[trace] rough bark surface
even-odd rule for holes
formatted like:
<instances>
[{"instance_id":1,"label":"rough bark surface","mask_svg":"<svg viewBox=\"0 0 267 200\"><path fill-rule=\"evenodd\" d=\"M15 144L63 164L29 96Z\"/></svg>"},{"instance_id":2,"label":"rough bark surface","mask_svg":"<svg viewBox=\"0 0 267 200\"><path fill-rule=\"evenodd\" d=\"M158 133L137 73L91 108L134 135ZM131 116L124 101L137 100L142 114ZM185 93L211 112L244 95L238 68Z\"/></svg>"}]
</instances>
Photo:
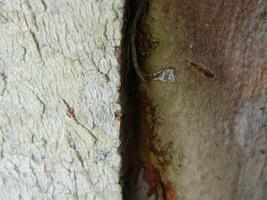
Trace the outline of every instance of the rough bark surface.
<instances>
[{"instance_id":1,"label":"rough bark surface","mask_svg":"<svg viewBox=\"0 0 267 200\"><path fill-rule=\"evenodd\" d=\"M119 65L116 50L121 41L121 31L123 11L123 0L106 1L90 0L2 0L0 4L0 150L0 199L121 199L121 191L119 183L120 157L118 150L120 143L119 136L120 120L118 119L121 107L118 103L120 82Z\"/></svg>"}]
</instances>

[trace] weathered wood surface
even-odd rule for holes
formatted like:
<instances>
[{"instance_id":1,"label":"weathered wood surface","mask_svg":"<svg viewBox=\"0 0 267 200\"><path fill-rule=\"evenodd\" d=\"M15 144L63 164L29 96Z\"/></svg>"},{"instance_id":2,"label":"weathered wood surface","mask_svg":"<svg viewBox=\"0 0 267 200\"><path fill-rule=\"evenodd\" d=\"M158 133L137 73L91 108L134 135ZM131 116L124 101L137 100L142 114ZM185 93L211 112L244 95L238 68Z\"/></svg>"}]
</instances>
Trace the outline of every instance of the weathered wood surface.
<instances>
[{"instance_id":1,"label":"weathered wood surface","mask_svg":"<svg viewBox=\"0 0 267 200\"><path fill-rule=\"evenodd\" d=\"M155 115L160 117L154 126L154 133L160 140L154 140L154 146L165 153L161 156L166 159L166 165L161 171L176 188L178 199L189 200L201 199L206 200L260 200L267 199L267 42L267 0L246 1L240 0L178 0L151 0L148 22L153 36L159 43L156 49L146 62L145 71L152 73L167 66L174 66L177 72L176 83L168 84L155 81L145 88L155 107ZM200 71L199 65L215 74L214 78ZM142 134L147 134L146 129ZM199 63L198 67L193 63Z\"/></svg>"},{"instance_id":2,"label":"weathered wood surface","mask_svg":"<svg viewBox=\"0 0 267 200\"><path fill-rule=\"evenodd\" d=\"M211 195L217 190L222 200L224 195L222 191L228 191L228 199L243 200L262 200L267 198L267 94L267 1L263 0L247 1L238 0L236 1L227 0L223 1L217 0L202 0L198 2L189 0L191 1L183 1L182 12L186 21L185 26L187 34L186 40L188 45L187 49L192 58L204 64L217 75L212 87L213 91L206 100L206 105L201 107L202 110L211 111L210 117L209 121L215 123L209 127L207 132L211 132L214 127L215 133L208 143L203 136L203 145L215 146L214 152L210 152L210 159L215 161L209 168L213 171L214 177L204 176L205 182L200 183L202 189L197 192L205 190L204 183L217 177L218 181L214 181L213 191L204 199L217 199ZM199 90L199 94L205 94L205 87L198 85ZM236 159L236 163L227 160L231 158ZM200 126L205 127L205 121L202 121ZM236 152L237 148L239 148L239 153ZM219 169L217 172L213 169Z\"/></svg>"},{"instance_id":3,"label":"weathered wood surface","mask_svg":"<svg viewBox=\"0 0 267 200\"><path fill-rule=\"evenodd\" d=\"M119 64L116 50L121 41L121 32L123 12L123 0L106 1L90 0L0 0L0 153L0 199L121 199L121 189L119 184L120 156L118 152L120 123L118 118L121 107L118 102L119 95L118 90L120 86Z\"/></svg>"}]
</instances>

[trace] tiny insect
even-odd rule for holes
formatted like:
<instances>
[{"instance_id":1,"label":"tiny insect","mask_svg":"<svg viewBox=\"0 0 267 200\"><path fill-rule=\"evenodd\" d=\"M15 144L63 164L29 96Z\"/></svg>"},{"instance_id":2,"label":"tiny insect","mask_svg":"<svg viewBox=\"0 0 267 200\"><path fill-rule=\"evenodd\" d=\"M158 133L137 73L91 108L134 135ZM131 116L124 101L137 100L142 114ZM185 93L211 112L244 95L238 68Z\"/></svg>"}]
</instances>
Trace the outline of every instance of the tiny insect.
<instances>
[{"instance_id":1,"label":"tiny insect","mask_svg":"<svg viewBox=\"0 0 267 200\"><path fill-rule=\"evenodd\" d=\"M75 109L71 107L70 106L67 102L63 99L64 104L67 106L67 116L76 120L75 111Z\"/></svg>"},{"instance_id":2,"label":"tiny insect","mask_svg":"<svg viewBox=\"0 0 267 200\"><path fill-rule=\"evenodd\" d=\"M186 61L194 67L201 73L205 75L205 76L209 78L213 78L215 77L214 73L213 73L204 66L203 64L194 62L187 58L186 57Z\"/></svg>"},{"instance_id":3,"label":"tiny insect","mask_svg":"<svg viewBox=\"0 0 267 200\"><path fill-rule=\"evenodd\" d=\"M170 66L169 67L162 69L158 71L153 74L149 75L151 81L152 80L156 80L164 82L166 82L170 83L175 82L175 77L176 71L174 67Z\"/></svg>"}]
</instances>

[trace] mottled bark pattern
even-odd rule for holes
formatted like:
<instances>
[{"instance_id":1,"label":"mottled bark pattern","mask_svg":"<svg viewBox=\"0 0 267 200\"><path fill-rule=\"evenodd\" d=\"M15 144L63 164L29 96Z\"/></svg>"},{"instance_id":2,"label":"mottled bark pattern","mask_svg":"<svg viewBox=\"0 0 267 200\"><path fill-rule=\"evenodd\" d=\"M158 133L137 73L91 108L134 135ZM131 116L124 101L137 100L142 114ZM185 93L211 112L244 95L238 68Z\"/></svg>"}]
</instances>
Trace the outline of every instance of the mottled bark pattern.
<instances>
[{"instance_id":1,"label":"mottled bark pattern","mask_svg":"<svg viewBox=\"0 0 267 200\"><path fill-rule=\"evenodd\" d=\"M197 1L191 0L189 1L182 1L182 10L185 21L188 45L192 47L188 51L192 58L203 63L216 73L218 82L214 88L217 92L212 95L211 100L214 111L214 117L216 120L216 127L218 134L223 134L225 141L233 139L237 141L241 149L242 155L240 158L240 169L238 178L232 198L242 200L262 200L267 198L267 156L266 152L267 148L267 42L267 0L244 1L240 0L236 1L227 0L221 1L205 0Z\"/></svg>"},{"instance_id":2,"label":"mottled bark pattern","mask_svg":"<svg viewBox=\"0 0 267 200\"><path fill-rule=\"evenodd\" d=\"M145 71L151 73L163 66L172 65L176 70L176 82L171 84L165 84L154 81L144 89L156 107L156 113L159 118L155 125L155 133L160 139L160 147L170 146L170 150L164 157L169 158L163 171L176 188L178 199L187 200L260 200L267 199L267 42L267 0L151 0L148 23L153 36L159 42L155 51L146 61ZM148 134L144 130L142 134Z\"/></svg>"}]
</instances>

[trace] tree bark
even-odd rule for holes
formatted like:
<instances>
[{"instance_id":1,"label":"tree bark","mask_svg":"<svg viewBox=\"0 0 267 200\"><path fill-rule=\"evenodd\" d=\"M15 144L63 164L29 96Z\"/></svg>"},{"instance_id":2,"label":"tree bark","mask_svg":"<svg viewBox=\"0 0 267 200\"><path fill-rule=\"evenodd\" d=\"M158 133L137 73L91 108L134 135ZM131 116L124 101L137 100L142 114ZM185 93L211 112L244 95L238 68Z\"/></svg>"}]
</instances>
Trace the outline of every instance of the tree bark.
<instances>
[{"instance_id":1,"label":"tree bark","mask_svg":"<svg viewBox=\"0 0 267 200\"><path fill-rule=\"evenodd\" d=\"M0 5L0 143L1 158L0 163L0 199L112 199L121 199L121 189L119 183L120 164L119 145L120 117L121 107L119 103L120 71L117 50L120 45L123 10L123 0L110 1L56 0L1 0Z\"/></svg>"},{"instance_id":2,"label":"tree bark","mask_svg":"<svg viewBox=\"0 0 267 200\"><path fill-rule=\"evenodd\" d=\"M145 95L141 99L141 111L143 116L140 121L142 125L141 135L146 135L145 142L150 149L148 153L142 157L142 161L151 164L149 168L145 164L141 170L140 177L144 173L142 186L146 180L150 187L139 187L140 193L147 192L152 196L152 191L156 193L155 188L160 188L158 195L165 189L165 197L169 195L172 200L174 187L177 194L177 199L192 200L262 200L267 198L267 102L267 2L263 0L248 1L236 0L178 0L151 0L147 23L157 47L147 59L143 70L150 75L169 66L176 68L176 82L172 83L153 81L147 85L142 85L140 89ZM162 175L159 182L158 174Z\"/></svg>"}]
</instances>

